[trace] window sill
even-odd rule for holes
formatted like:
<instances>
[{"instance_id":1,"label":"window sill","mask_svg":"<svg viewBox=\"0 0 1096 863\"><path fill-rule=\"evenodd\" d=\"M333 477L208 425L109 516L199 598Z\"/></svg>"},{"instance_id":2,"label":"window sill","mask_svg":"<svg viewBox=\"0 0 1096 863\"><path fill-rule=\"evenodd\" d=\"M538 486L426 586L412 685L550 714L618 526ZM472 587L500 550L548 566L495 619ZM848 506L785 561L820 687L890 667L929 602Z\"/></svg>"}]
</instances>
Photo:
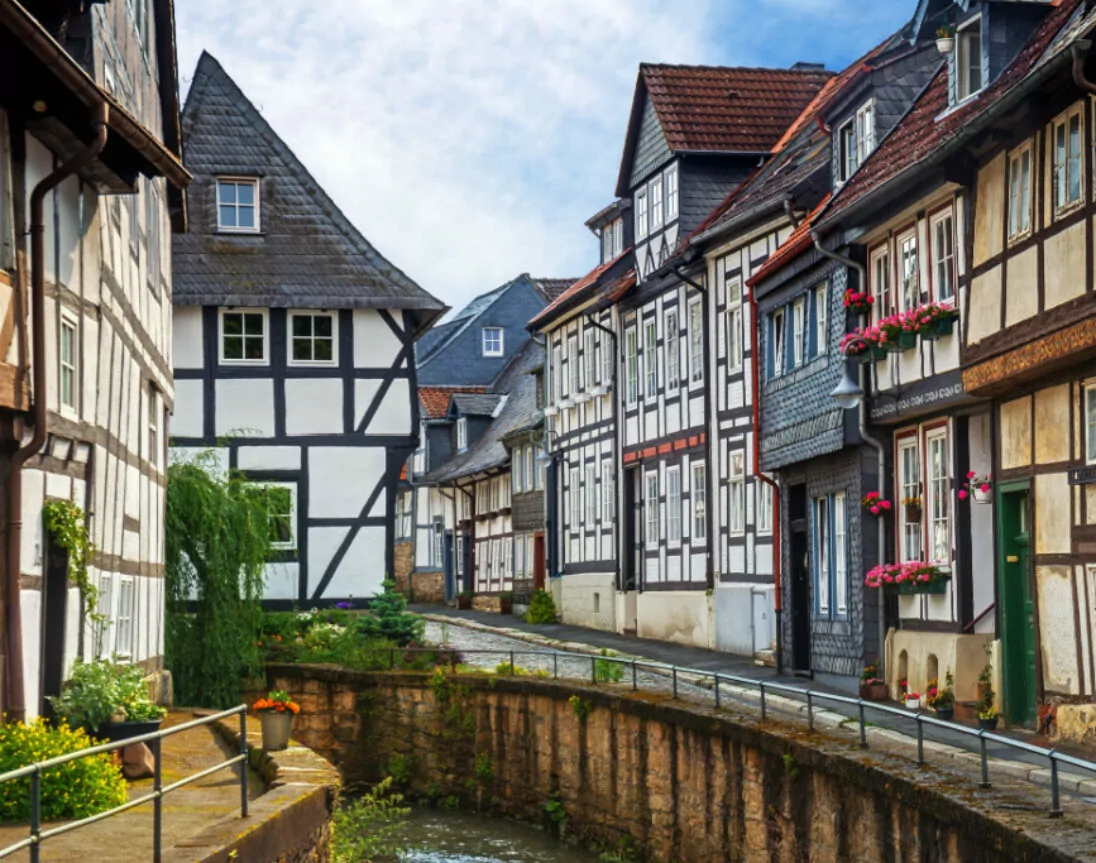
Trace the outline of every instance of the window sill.
<instances>
[{"instance_id":1,"label":"window sill","mask_svg":"<svg viewBox=\"0 0 1096 863\"><path fill-rule=\"evenodd\" d=\"M592 400L593 396L592 392L585 392L575 396L574 400L576 404L586 403Z\"/></svg>"},{"instance_id":2,"label":"window sill","mask_svg":"<svg viewBox=\"0 0 1096 863\"><path fill-rule=\"evenodd\" d=\"M270 361L265 359L261 360L241 360L219 359L218 364L225 367L270 367Z\"/></svg>"},{"instance_id":3,"label":"window sill","mask_svg":"<svg viewBox=\"0 0 1096 863\"><path fill-rule=\"evenodd\" d=\"M557 416L559 412L559 408L555 406L546 406L543 411L544 415L549 418Z\"/></svg>"},{"instance_id":4,"label":"window sill","mask_svg":"<svg viewBox=\"0 0 1096 863\"><path fill-rule=\"evenodd\" d=\"M259 229L254 230L225 228L219 227L214 232L214 236L245 237L263 237L268 236L266 232Z\"/></svg>"}]
</instances>

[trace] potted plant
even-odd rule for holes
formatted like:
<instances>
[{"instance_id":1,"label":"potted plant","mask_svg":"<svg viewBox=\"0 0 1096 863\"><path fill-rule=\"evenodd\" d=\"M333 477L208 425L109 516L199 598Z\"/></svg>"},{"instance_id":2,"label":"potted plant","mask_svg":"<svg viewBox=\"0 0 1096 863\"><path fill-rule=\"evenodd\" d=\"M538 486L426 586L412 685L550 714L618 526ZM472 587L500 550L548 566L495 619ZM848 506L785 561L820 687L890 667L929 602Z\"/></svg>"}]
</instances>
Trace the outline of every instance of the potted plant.
<instances>
[{"instance_id":1,"label":"potted plant","mask_svg":"<svg viewBox=\"0 0 1096 863\"><path fill-rule=\"evenodd\" d=\"M875 359L872 340L862 331L858 330L844 336L840 344L840 352L847 357L852 358L861 364L868 364Z\"/></svg>"},{"instance_id":2,"label":"potted plant","mask_svg":"<svg viewBox=\"0 0 1096 863\"><path fill-rule=\"evenodd\" d=\"M940 687L937 680L931 680L927 689L927 705L934 710L938 718L948 721L953 720L955 707L954 686L954 680L950 668L946 673L944 687Z\"/></svg>"},{"instance_id":3,"label":"potted plant","mask_svg":"<svg viewBox=\"0 0 1096 863\"><path fill-rule=\"evenodd\" d=\"M979 675L978 682L978 689L979 697L977 714L980 727L985 730L993 731L997 729L999 718L999 711L995 703L996 695L993 687L992 674L992 665L988 660ZM986 651L988 659L990 653L988 647Z\"/></svg>"},{"instance_id":4,"label":"potted plant","mask_svg":"<svg viewBox=\"0 0 1096 863\"><path fill-rule=\"evenodd\" d=\"M77 660L59 696L50 696L48 700L53 710L73 728L83 728L92 736L114 742L157 731L167 711L149 698L148 689L140 668L107 660L84 662Z\"/></svg>"},{"instance_id":5,"label":"potted plant","mask_svg":"<svg viewBox=\"0 0 1096 863\"><path fill-rule=\"evenodd\" d=\"M967 473L966 480L958 494L959 500L965 500L969 497L973 498L976 503L985 504L990 503L992 499L992 475L988 473L983 476L972 470Z\"/></svg>"},{"instance_id":6,"label":"potted plant","mask_svg":"<svg viewBox=\"0 0 1096 863\"><path fill-rule=\"evenodd\" d=\"M892 506L889 500L884 499L879 491L873 491L868 493L861 499L862 506L875 516L882 516L891 510Z\"/></svg>"},{"instance_id":7,"label":"potted plant","mask_svg":"<svg viewBox=\"0 0 1096 863\"><path fill-rule=\"evenodd\" d=\"M901 594L945 594L947 589L947 584L950 579L950 571L937 565L916 561L912 561L904 563L892 565L893 582L897 585Z\"/></svg>"},{"instance_id":8,"label":"potted plant","mask_svg":"<svg viewBox=\"0 0 1096 863\"><path fill-rule=\"evenodd\" d=\"M905 516L907 522L916 523L920 522L922 518L922 499L918 496L913 496L902 499L902 503L905 508Z\"/></svg>"},{"instance_id":9,"label":"potted plant","mask_svg":"<svg viewBox=\"0 0 1096 863\"><path fill-rule=\"evenodd\" d=\"M299 712L299 705L291 700L289 694L283 690L270 691L267 697L258 699L251 708L259 714L262 729L263 749L269 751L283 750L287 747L290 737L293 717Z\"/></svg>"},{"instance_id":10,"label":"potted plant","mask_svg":"<svg viewBox=\"0 0 1096 863\"><path fill-rule=\"evenodd\" d=\"M877 664L872 664L864 667L860 677L859 692L859 697L864 700L879 701L886 700L887 690L885 682L879 675Z\"/></svg>"},{"instance_id":11,"label":"potted plant","mask_svg":"<svg viewBox=\"0 0 1096 863\"><path fill-rule=\"evenodd\" d=\"M955 45L955 30L953 26L949 24L944 24L937 30L936 37L936 43L939 53L943 55L947 55L953 52Z\"/></svg>"},{"instance_id":12,"label":"potted plant","mask_svg":"<svg viewBox=\"0 0 1096 863\"><path fill-rule=\"evenodd\" d=\"M905 707L910 710L920 710L921 702L921 697L919 693L915 691L911 692L906 692L904 698Z\"/></svg>"},{"instance_id":13,"label":"potted plant","mask_svg":"<svg viewBox=\"0 0 1096 863\"><path fill-rule=\"evenodd\" d=\"M902 343L903 324L901 313L884 317L873 329L877 332L877 344L887 352L897 353L905 349Z\"/></svg>"},{"instance_id":14,"label":"potted plant","mask_svg":"<svg viewBox=\"0 0 1096 863\"><path fill-rule=\"evenodd\" d=\"M499 594L499 608L500 614L507 615L512 614L513 606L513 591L504 591Z\"/></svg>"},{"instance_id":15,"label":"potted plant","mask_svg":"<svg viewBox=\"0 0 1096 863\"><path fill-rule=\"evenodd\" d=\"M472 608L473 592L470 590L464 590L457 594L457 608L460 610L469 610Z\"/></svg>"},{"instance_id":16,"label":"potted plant","mask_svg":"<svg viewBox=\"0 0 1096 863\"><path fill-rule=\"evenodd\" d=\"M909 316L915 320L917 332L923 340L934 341L942 337L952 334L959 312L953 305L932 302L911 312Z\"/></svg>"},{"instance_id":17,"label":"potted plant","mask_svg":"<svg viewBox=\"0 0 1096 863\"><path fill-rule=\"evenodd\" d=\"M847 289L844 295L844 306L848 311L858 315L865 315L870 314L874 301L874 297L865 292L858 292L851 289Z\"/></svg>"}]
</instances>

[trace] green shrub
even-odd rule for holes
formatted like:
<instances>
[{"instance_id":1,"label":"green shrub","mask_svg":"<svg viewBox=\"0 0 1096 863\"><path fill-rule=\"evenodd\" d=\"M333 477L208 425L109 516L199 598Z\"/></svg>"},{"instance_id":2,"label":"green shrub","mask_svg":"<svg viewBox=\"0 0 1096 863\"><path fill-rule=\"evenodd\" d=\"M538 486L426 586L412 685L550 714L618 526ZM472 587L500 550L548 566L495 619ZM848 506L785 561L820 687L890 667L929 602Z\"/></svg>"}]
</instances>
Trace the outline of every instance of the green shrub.
<instances>
[{"instance_id":1,"label":"green shrub","mask_svg":"<svg viewBox=\"0 0 1096 863\"><path fill-rule=\"evenodd\" d=\"M127 786L120 769L114 765L110 754L100 754L75 760L43 772L41 776L41 817L45 820L77 819L87 817L120 805L127 800ZM40 761L88 748L95 742L82 730L72 730L66 723L50 728L41 717L31 724L7 723L0 724L0 772L6 772ZM0 821L27 821L30 813L29 796L30 781L29 777L0 784Z\"/></svg>"},{"instance_id":2,"label":"green shrub","mask_svg":"<svg viewBox=\"0 0 1096 863\"><path fill-rule=\"evenodd\" d=\"M526 622L533 624L553 624L557 622L557 614L553 599L549 593L543 590L537 590L531 600L525 618Z\"/></svg>"},{"instance_id":3,"label":"green shrub","mask_svg":"<svg viewBox=\"0 0 1096 863\"><path fill-rule=\"evenodd\" d=\"M395 836L411 809L404 806L404 797L392 790L392 777L381 781L372 791L355 800L341 797L334 811L332 821L332 849L335 863L355 863L393 856L402 850L395 842Z\"/></svg>"},{"instance_id":4,"label":"green shrub","mask_svg":"<svg viewBox=\"0 0 1096 863\"><path fill-rule=\"evenodd\" d=\"M151 701L141 670L137 666L120 664L107 660L98 660L87 663L77 660L60 696L50 696L49 701L56 712L73 728L84 728L94 733L116 713L124 714L127 721L153 721L162 719L167 711Z\"/></svg>"},{"instance_id":5,"label":"green shrub","mask_svg":"<svg viewBox=\"0 0 1096 863\"><path fill-rule=\"evenodd\" d=\"M624 663L606 659L597 659L595 662L595 678L597 682L618 683L623 679L624 673ZM601 651L601 655L607 657L613 655L604 647Z\"/></svg>"}]
</instances>

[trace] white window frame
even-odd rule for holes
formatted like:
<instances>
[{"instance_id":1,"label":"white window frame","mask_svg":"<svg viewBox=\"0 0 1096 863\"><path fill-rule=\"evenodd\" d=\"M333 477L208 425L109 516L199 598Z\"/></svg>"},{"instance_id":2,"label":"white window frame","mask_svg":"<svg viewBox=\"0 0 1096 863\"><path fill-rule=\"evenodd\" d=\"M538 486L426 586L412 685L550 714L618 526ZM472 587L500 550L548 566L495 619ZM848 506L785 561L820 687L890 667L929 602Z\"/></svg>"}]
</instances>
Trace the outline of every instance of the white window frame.
<instances>
[{"instance_id":1,"label":"white window frame","mask_svg":"<svg viewBox=\"0 0 1096 863\"><path fill-rule=\"evenodd\" d=\"M898 277L896 287L898 294L898 309L903 312L908 312L920 306L921 289L920 284L920 271L919 244L916 227L904 232L896 238ZM907 275L906 266L908 258L907 249L911 249L913 265L912 274ZM907 288L912 288L912 296L907 296ZM912 286L908 280L912 275Z\"/></svg>"},{"instance_id":2,"label":"white window frame","mask_svg":"<svg viewBox=\"0 0 1096 863\"><path fill-rule=\"evenodd\" d=\"M847 513L847 498L845 492L837 492L833 499L833 538L835 564L834 569L835 616L846 617L848 613L848 586Z\"/></svg>"},{"instance_id":3,"label":"white window frame","mask_svg":"<svg viewBox=\"0 0 1096 863\"><path fill-rule=\"evenodd\" d=\"M871 316L874 321L878 321L889 314L894 302L892 286L893 276L891 268L891 249L889 241L872 250L870 254L870 263L869 274L871 295L874 299Z\"/></svg>"},{"instance_id":4,"label":"white window frame","mask_svg":"<svg viewBox=\"0 0 1096 863\"><path fill-rule=\"evenodd\" d=\"M815 310L815 348L814 357L818 357L828 353L829 332L828 303L828 286L825 282L812 289L812 298Z\"/></svg>"},{"instance_id":5,"label":"white window frame","mask_svg":"<svg viewBox=\"0 0 1096 863\"><path fill-rule=\"evenodd\" d=\"M838 148L839 176L841 182L847 182L858 167L857 156L855 119L850 119L839 127L837 140Z\"/></svg>"},{"instance_id":6,"label":"white window frame","mask_svg":"<svg viewBox=\"0 0 1096 863\"><path fill-rule=\"evenodd\" d=\"M568 374L569 394L573 396L579 393L581 384L581 372L578 354L578 337L577 332L572 334L568 338Z\"/></svg>"},{"instance_id":7,"label":"white window frame","mask_svg":"<svg viewBox=\"0 0 1096 863\"><path fill-rule=\"evenodd\" d=\"M950 437L947 425L942 425L925 430L924 458L925 494L923 500L923 518L925 526L925 552L929 563L949 565L951 556L951 524L952 510ZM932 453L938 445L943 459L941 466L933 465ZM942 554L938 553L937 534L941 526L944 534Z\"/></svg>"},{"instance_id":8,"label":"white window frame","mask_svg":"<svg viewBox=\"0 0 1096 863\"><path fill-rule=\"evenodd\" d=\"M744 359L744 350L742 281L741 274L726 278L727 310L726 314L727 328L727 350L728 372L734 372L742 370Z\"/></svg>"},{"instance_id":9,"label":"white window frame","mask_svg":"<svg viewBox=\"0 0 1096 863\"><path fill-rule=\"evenodd\" d=\"M635 193L635 234L637 240L641 240L647 237L648 233L648 200L646 186Z\"/></svg>"},{"instance_id":10,"label":"white window frame","mask_svg":"<svg viewBox=\"0 0 1096 863\"><path fill-rule=\"evenodd\" d=\"M261 202L259 178L255 177L231 176L217 176L215 186L215 201L217 230L221 233L232 233L255 234L261 232ZM232 226L226 226L222 221L222 206L235 208L238 223L240 208L249 208L254 210L254 226L250 227ZM221 197L221 191L222 185L230 185L234 187L234 198L238 199L239 195L238 191L239 187L248 186L253 190L253 205L240 204L237 200L228 204L222 204Z\"/></svg>"},{"instance_id":11,"label":"white window frame","mask_svg":"<svg viewBox=\"0 0 1096 863\"><path fill-rule=\"evenodd\" d=\"M745 454L743 450L730 452L728 463L729 491L729 507L728 528L731 536L740 536L745 534L746 528L746 493Z\"/></svg>"},{"instance_id":12,"label":"white window frame","mask_svg":"<svg viewBox=\"0 0 1096 863\"><path fill-rule=\"evenodd\" d=\"M468 444L467 435L467 419L464 417L459 417L456 423L456 436L457 450L462 451L466 449Z\"/></svg>"},{"instance_id":13,"label":"white window frame","mask_svg":"<svg viewBox=\"0 0 1096 863\"><path fill-rule=\"evenodd\" d=\"M681 381L680 364L680 326L678 320L678 309L675 301L672 307L666 309L664 313L664 334L666 365L666 388L668 392L675 392L679 390Z\"/></svg>"},{"instance_id":14,"label":"white window frame","mask_svg":"<svg viewBox=\"0 0 1096 863\"><path fill-rule=\"evenodd\" d=\"M664 173L665 199L665 223L668 224L679 216L678 168L676 164L666 169Z\"/></svg>"},{"instance_id":15,"label":"white window frame","mask_svg":"<svg viewBox=\"0 0 1096 863\"><path fill-rule=\"evenodd\" d=\"M147 388L147 399L148 457L149 464L154 468L160 468L160 449L161 445L160 434L160 416L158 391L154 383L150 382Z\"/></svg>"},{"instance_id":16,"label":"white window frame","mask_svg":"<svg viewBox=\"0 0 1096 863\"><path fill-rule=\"evenodd\" d=\"M954 210L950 206L931 216L929 220L929 234L931 262L933 276L932 287L934 300L938 302L955 302L958 277L958 263L956 243ZM950 253L943 255L939 241L939 232L942 226L946 233L947 240L950 244ZM945 295L942 289L945 274L947 278L948 291Z\"/></svg>"},{"instance_id":17,"label":"white window frame","mask_svg":"<svg viewBox=\"0 0 1096 863\"><path fill-rule=\"evenodd\" d=\"M690 506L692 517L691 540L696 541L707 541L707 504L706 463L702 461L691 462Z\"/></svg>"},{"instance_id":18,"label":"white window frame","mask_svg":"<svg viewBox=\"0 0 1096 863\"><path fill-rule=\"evenodd\" d=\"M504 328L495 326L482 327L482 355L485 357L500 357L504 356ZM497 348L495 345L497 340Z\"/></svg>"},{"instance_id":19,"label":"white window frame","mask_svg":"<svg viewBox=\"0 0 1096 863\"><path fill-rule=\"evenodd\" d=\"M804 297L800 297L792 303L792 368L797 369L804 364L805 353L804 346L806 331L806 306Z\"/></svg>"},{"instance_id":20,"label":"white window frame","mask_svg":"<svg viewBox=\"0 0 1096 863\"><path fill-rule=\"evenodd\" d=\"M613 223L613 257L614 259L623 252L623 218L618 218Z\"/></svg>"},{"instance_id":21,"label":"white window frame","mask_svg":"<svg viewBox=\"0 0 1096 863\"><path fill-rule=\"evenodd\" d=\"M921 486L921 474L922 466L920 450L919 433L899 437L897 445L897 474L898 490L896 503L899 513L899 557L902 562L921 560L922 554L922 522L909 522L906 517L906 508L900 502L911 497L919 497L922 501L922 520L924 516L924 497ZM912 465L916 472L912 477L907 469ZM912 457L907 455L912 451Z\"/></svg>"},{"instance_id":22,"label":"white window frame","mask_svg":"<svg viewBox=\"0 0 1096 863\"><path fill-rule=\"evenodd\" d=\"M773 311L771 317L772 322L773 350L773 376L778 377L786 373L786 342L787 338L784 307Z\"/></svg>"},{"instance_id":23,"label":"white window frame","mask_svg":"<svg viewBox=\"0 0 1096 863\"><path fill-rule=\"evenodd\" d=\"M79 326L78 319L66 311L61 312L58 335L58 397L62 413L76 414L79 397L79 371L80 367ZM66 355L66 336L71 351L70 355ZM70 382L66 388L66 376Z\"/></svg>"},{"instance_id":24,"label":"white window frame","mask_svg":"<svg viewBox=\"0 0 1096 863\"><path fill-rule=\"evenodd\" d=\"M338 313L333 311L289 310L286 339L287 343L287 364L292 367L335 367L339 364L338 337ZM328 318L331 322L331 360L316 359L304 360L294 358L294 343L298 340L307 340L311 347L313 357L315 357L316 342L328 339L323 336L317 336L315 332L315 318ZM294 332L294 320L308 318L312 320L312 333L308 336L297 336Z\"/></svg>"},{"instance_id":25,"label":"white window frame","mask_svg":"<svg viewBox=\"0 0 1096 863\"><path fill-rule=\"evenodd\" d=\"M682 538L682 528L683 502L681 466L675 465L666 468L666 495L667 545L675 548L680 546Z\"/></svg>"},{"instance_id":26,"label":"white window frame","mask_svg":"<svg viewBox=\"0 0 1096 863\"><path fill-rule=\"evenodd\" d=\"M645 399L657 399L659 388L657 337L657 321L653 319L644 322L644 356L645 378Z\"/></svg>"},{"instance_id":27,"label":"white window frame","mask_svg":"<svg viewBox=\"0 0 1096 863\"><path fill-rule=\"evenodd\" d=\"M663 194L662 177L659 175L650 180L648 187L649 193L649 210L650 232L653 233L662 227L664 214L663 207Z\"/></svg>"},{"instance_id":28,"label":"white window frame","mask_svg":"<svg viewBox=\"0 0 1096 863\"><path fill-rule=\"evenodd\" d=\"M288 514L288 521L290 536L289 541L271 541L270 548L277 551L296 551L298 547L298 534L297 530L298 512L298 488L295 482L262 481L255 484L267 488L282 488L289 492L290 509Z\"/></svg>"},{"instance_id":29,"label":"white window frame","mask_svg":"<svg viewBox=\"0 0 1096 863\"><path fill-rule=\"evenodd\" d=\"M537 477L535 448L532 444L525 448L525 491L532 491L536 490L537 484Z\"/></svg>"},{"instance_id":30,"label":"white window frame","mask_svg":"<svg viewBox=\"0 0 1096 863\"><path fill-rule=\"evenodd\" d=\"M1084 418L1086 464L1096 464L1096 380L1089 380L1084 385L1084 400L1085 420Z\"/></svg>"},{"instance_id":31,"label":"white window frame","mask_svg":"<svg viewBox=\"0 0 1096 863\"><path fill-rule=\"evenodd\" d=\"M1032 229L1033 212L1032 205L1032 180L1034 171L1033 149L1030 140L1009 154L1009 241L1013 242L1030 236ZM1026 181L1023 175L1026 166Z\"/></svg>"},{"instance_id":32,"label":"white window frame","mask_svg":"<svg viewBox=\"0 0 1096 863\"><path fill-rule=\"evenodd\" d=\"M596 333L593 327L587 326L584 332L584 353L583 360L587 391L593 390L598 384L598 366L596 354Z\"/></svg>"},{"instance_id":33,"label":"white window frame","mask_svg":"<svg viewBox=\"0 0 1096 863\"><path fill-rule=\"evenodd\" d=\"M657 469L645 473L645 494L644 498L645 514L645 547L652 550L657 548L660 540L661 524L659 495L660 491L659 475Z\"/></svg>"},{"instance_id":34,"label":"white window frame","mask_svg":"<svg viewBox=\"0 0 1096 863\"><path fill-rule=\"evenodd\" d=\"M755 482L757 503L756 532L760 535L768 535L772 534L773 502L773 490L771 486L758 478Z\"/></svg>"},{"instance_id":35,"label":"white window frame","mask_svg":"<svg viewBox=\"0 0 1096 863\"><path fill-rule=\"evenodd\" d=\"M690 389L703 385L705 379L704 358L704 309L702 297L697 296L690 299L688 305L688 329L690 364Z\"/></svg>"},{"instance_id":36,"label":"white window frame","mask_svg":"<svg viewBox=\"0 0 1096 863\"><path fill-rule=\"evenodd\" d=\"M857 158L857 165L863 165L875 147L875 133L874 100L870 99L858 109L855 117Z\"/></svg>"},{"instance_id":37,"label":"white window frame","mask_svg":"<svg viewBox=\"0 0 1096 863\"><path fill-rule=\"evenodd\" d=\"M148 285L154 296L159 297L161 285L163 256L162 233L162 215L160 203L160 197L153 180L145 185L146 221L147 272Z\"/></svg>"},{"instance_id":38,"label":"white window frame","mask_svg":"<svg viewBox=\"0 0 1096 863\"><path fill-rule=\"evenodd\" d=\"M1053 170L1052 177L1053 210L1055 219L1083 205L1085 200L1085 173L1084 158L1086 133L1083 103L1076 103L1052 121L1052 132L1050 145ZM1078 173L1077 182L1077 198L1071 197L1070 169L1074 164ZM1070 126L1073 119L1077 119L1078 133L1075 152L1070 131ZM1059 135L1063 135L1064 153L1064 162L1062 161L1063 153L1059 146Z\"/></svg>"},{"instance_id":39,"label":"white window frame","mask_svg":"<svg viewBox=\"0 0 1096 863\"><path fill-rule=\"evenodd\" d=\"M602 476L602 518L603 526L610 526L614 524L616 516L616 507L614 489L613 463L611 459L604 459L601 466Z\"/></svg>"},{"instance_id":40,"label":"white window frame","mask_svg":"<svg viewBox=\"0 0 1096 863\"><path fill-rule=\"evenodd\" d=\"M601 332L599 348L601 353L602 375L602 383L607 387L611 386L614 382L615 378L615 360L613 348L613 340L608 333Z\"/></svg>"},{"instance_id":41,"label":"white window frame","mask_svg":"<svg viewBox=\"0 0 1096 863\"><path fill-rule=\"evenodd\" d=\"M632 325L625 330L625 348L626 394L628 406L636 406L638 399L639 382L638 341L638 331L636 326Z\"/></svg>"},{"instance_id":42,"label":"white window frame","mask_svg":"<svg viewBox=\"0 0 1096 863\"><path fill-rule=\"evenodd\" d=\"M598 506L596 466L596 462L586 466L585 476L586 480L584 495L585 526L591 529L596 522Z\"/></svg>"},{"instance_id":43,"label":"white window frame","mask_svg":"<svg viewBox=\"0 0 1096 863\"><path fill-rule=\"evenodd\" d=\"M552 406L556 406L562 397L562 345L557 343L553 346L551 354L551 364L549 378L549 385L550 389L549 402Z\"/></svg>"},{"instance_id":44,"label":"white window frame","mask_svg":"<svg viewBox=\"0 0 1096 863\"><path fill-rule=\"evenodd\" d=\"M114 615L113 602L114 598L113 593L114 577L110 574L104 573L99 576L97 610L103 615L103 619L95 628L95 656L102 658L108 656L113 652L109 648L109 634L110 620Z\"/></svg>"},{"instance_id":45,"label":"white window frame","mask_svg":"<svg viewBox=\"0 0 1096 863\"><path fill-rule=\"evenodd\" d=\"M112 652L119 658L131 658L134 652L136 588L135 579L131 576L121 575L119 579L118 599L115 617L115 641Z\"/></svg>"},{"instance_id":46,"label":"white window frame","mask_svg":"<svg viewBox=\"0 0 1096 863\"><path fill-rule=\"evenodd\" d=\"M269 341L270 337L269 314L268 310L263 308L223 307L219 309L218 322L218 342L219 364L227 366L269 366L270 358ZM262 357L257 359L239 358L228 359L225 355L225 319L227 315L241 315L241 328L246 327L246 317L250 315L258 316L262 322L262 338L263 352ZM257 336L242 333L238 336L233 335L228 337L243 339L242 346L246 354L247 339L253 339Z\"/></svg>"},{"instance_id":47,"label":"white window frame","mask_svg":"<svg viewBox=\"0 0 1096 863\"><path fill-rule=\"evenodd\" d=\"M569 509L568 518L569 526L571 534L577 534L581 526L581 484L579 467L575 466L570 469L569 502Z\"/></svg>"},{"instance_id":48,"label":"white window frame","mask_svg":"<svg viewBox=\"0 0 1096 863\"><path fill-rule=\"evenodd\" d=\"M983 90L986 84L983 65L984 49L982 34L982 18L979 14L958 28L956 35L956 48L955 59L957 80L956 81L956 101L961 102L972 97ZM970 73L972 67L970 53L970 37L977 33L978 45L977 65L978 73L978 86L973 88Z\"/></svg>"},{"instance_id":49,"label":"white window frame","mask_svg":"<svg viewBox=\"0 0 1096 863\"><path fill-rule=\"evenodd\" d=\"M832 540L830 533L830 503L828 495L815 498L813 515L815 534L812 546L816 556L814 571L817 600L816 609L818 617L828 617L830 613L830 544Z\"/></svg>"}]
</instances>

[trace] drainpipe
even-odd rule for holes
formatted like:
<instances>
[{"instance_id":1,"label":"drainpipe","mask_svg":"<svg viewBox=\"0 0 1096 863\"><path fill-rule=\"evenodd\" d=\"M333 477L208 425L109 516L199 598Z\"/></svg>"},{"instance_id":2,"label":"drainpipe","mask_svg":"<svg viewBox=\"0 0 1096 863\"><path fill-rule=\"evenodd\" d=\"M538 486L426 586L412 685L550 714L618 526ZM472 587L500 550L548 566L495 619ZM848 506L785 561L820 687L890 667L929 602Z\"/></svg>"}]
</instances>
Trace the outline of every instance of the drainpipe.
<instances>
[{"instance_id":1,"label":"drainpipe","mask_svg":"<svg viewBox=\"0 0 1096 863\"><path fill-rule=\"evenodd\" d=\"M91 121L96 137L83 151L57 168L34 187L30 200L32 329L32 354L34 431L30 441L20 447L12 457L9 470L7 494L8 523L7 552L7 614L5 638L7 651L5 706L8 720L22 723L26 717L21 616L22 468L26 461L41 450L47 439L47 401L45 282L45 237L44 204L46 196L63 181L80 170L100 154L107 143L109 106L103 101L94 110Z\"/></svg>"},{"instance_id":2,"label":"drainpipe","mask_svg":"<svg viewBox=\"0 0 1096 863\"><path fill-rule=\"evenodd\" d=\"M1086 77L1084 67L1088 52L1092 46L1092 40L1078 40L1070 45L1073 60L1072 69L1073 80L1078 87L1089 93L1096 93L1096 85Z\"/></svg>"},{"instance_id":3,"label":"drainpipe","mask_svg":"<svg viewBox=\"0 0 1096 863\"><path fill-rule=\"evenodd\" d=\"M860 401L858 416L858 427L860 438L877 452L878 479L881 492L885 487L885 450L881 442L870 434L867 429L867 398L870 387L870 379L866 365L861 365L859 373L861 389L865 392ZM851 258L826 249L817 230L812 229L811 234L816 249L825 257L856 271L858 276L858 288L866 288L868 281L866 267ZM886 668L884 654L886 631L883 590L879 590L877 598L878 604L878 633L880 662ZM882 562L886 555L886 543L885 520L880 517L877 521L877 549L878 562Z\"/></svg>"},{"instance_id":4,"label":"drainpipe","mask_svg":"<svg viewBox=\"0 0 1096 863\"><path fill-rule=\"evenodd\" d=\"M706 365L703 390L704 394L704 416L706 460L705 481L706 533L706 585L708 590L714 590L713 545L713 522L709 514L713 511L713 478L716 463L713 457L713 439L711 417L711 373L707 366L707 361L710 355L708 289L684 274L680 265L674 265L673 270L679 279L697 290L702 296L704 309L702 334L703 352Z\"/></svg>"},{"instance_id":5,"label":"drainpipe","mask_svg":"<svg viewBox=\"0 0 1096 863\"><path fill-rule=\"evenodd\" d=\"M618 425L618 399L620 392L617 382L619 363L619 341L616 333L596 320L592 312L586 314L585 319L588 325L607 334L612 341L612 352L614 359L612 379L609 383L613 387L612 410L612 421L615 439L614 444L617 450L614 456L615 490L618 497L623 490L623 485L620 467L622 463L621 431ZM618 552L615 563L615 579L617 590L623 592L621 559L622 555ZM623 523L617 524L618 548L622 545L625 534ZM625 514L625 518L632 517L632 514Z\"/></svg>"},{"instance_id":6,"label":"drainpipe","mask_svg":"<svg viewBox=\"0 0 1096 863\"><path fill-rule=\"evenodd\" d=\"M459 491L469 499L469 510L473 527L469 545L468 566L464 576L466 582L470 581L474 584L476 550L475 537L475 498L474 494L455 481L453 487L455 491ZM459 529L459 522L455 507L455 494L454 496L454 535ZM458 593L462 592L467 589L465 585L460 585Z\"/></svg>"}]
</instances>

